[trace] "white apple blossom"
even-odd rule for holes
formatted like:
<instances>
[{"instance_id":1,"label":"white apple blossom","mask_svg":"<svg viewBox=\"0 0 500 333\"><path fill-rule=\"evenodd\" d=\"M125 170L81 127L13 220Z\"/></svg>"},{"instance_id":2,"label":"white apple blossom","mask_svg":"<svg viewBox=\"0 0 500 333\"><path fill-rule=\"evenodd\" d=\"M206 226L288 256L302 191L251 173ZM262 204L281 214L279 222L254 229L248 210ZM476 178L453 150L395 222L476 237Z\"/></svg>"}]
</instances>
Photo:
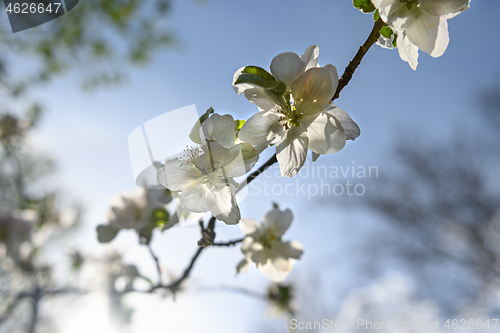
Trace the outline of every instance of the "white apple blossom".
<instances>
[{"instance_id":1,"label":"white apple blossom","mask_svg":"<svg viewBox=\"0 0 500 333\"><path fill-rule=\"evenodd\" d=\"M418 48L434 57L439 57L444 54L449 42L449 37L447 20L454 17L469 8L470 0L372 0L373 5L379 10L379 14L383 21L397 33L397 41L398 49L401 59L409 63L410 67L415 70L418 64Z\"/></svg>"},{"instance_id":2,"label":"white apple blossom","mask_svg":"<svg viewBox=\"0 0 500 333\"><path fill-rule=\"evenodd\" d=\"M108 225L99 225L97 228L98 238L100 242L108 242L112 240L121 229L135 229L143 241L149 243L154 228L162 224L170 224L167 204L171 201L171 194L165 190L148 190L137 187L134 191L128 192L123 192L118 195L114 196L110 199L110 210L108 213Z\"/></svg>"},{"instance_id":3,"label":"white apple blossom","mask_svg":"<svg viewBox=\"0 0 500 333\"><path fill-rule=\"evenodd\" d=\"M235 144L235 123L231 115L221 116L215 113L201 125L199 132L199 139L202 144L186 150L186 154L181 158L171 160L166 162L164 166L158 170L158 180L161 185L169 189L180 193L179 197L183 207L190 212L201 213L209 211L218 219L228 224L237 224L241 218L235 195L239 185L233 178L245 175L254 166L258 159L258 151L247 143Z\"/></svg>"},{"instance_id":4,"label":"white apple blossom","mask_svg":"<svg viewBox=\"0 0 500 333\"><path fill-rule=\"evenodd\" d=\"M293 217L292 212L288 209L284 211L274 208L263 217L262 223L249 219L242 219L240 225L242 231L246 236L242 244L241 249L246 258L237 265L237 272L246 271L252 262L256 263L259 270L268 278L276 282L281 282L289 275L293 267L294 259L299 259L303 253L303 245L297 241L291 241L283 242L281 238L291 224Z\"/></svg>"},{"instance_id":5,"label":"white apple blossom","mask_svg":"<svg viewBox=\"0 0 500 333\"><path fill-rule=\"evenodd\" d=\"M359 136L360 132L359 127L348 115L345 111L330 102L337 88L339 77L335 66L329 65L322 67L317 67L318 47L313 44L300 58L297 54L289 52L280 54L273 59L271 65L271 72L277 80L282 80L286 85L286 89L282 96L270 90L248 83L238 83L238 77L243 72L244 68L239 70L235 75L233 86L237 93L244 94L247 99L259 107L260 112L253 116L244 124L239 133L239 138L243 141L259 147L266 147L271 144L276 144L277 159L283 176L292 177L301 169L305 162L308 148L313 152L314 159L321 154L331 154L339 151L345 146L346 140L353 140ZM272 77L270 73L266 74Z\"/></svg>"}]
</instances>

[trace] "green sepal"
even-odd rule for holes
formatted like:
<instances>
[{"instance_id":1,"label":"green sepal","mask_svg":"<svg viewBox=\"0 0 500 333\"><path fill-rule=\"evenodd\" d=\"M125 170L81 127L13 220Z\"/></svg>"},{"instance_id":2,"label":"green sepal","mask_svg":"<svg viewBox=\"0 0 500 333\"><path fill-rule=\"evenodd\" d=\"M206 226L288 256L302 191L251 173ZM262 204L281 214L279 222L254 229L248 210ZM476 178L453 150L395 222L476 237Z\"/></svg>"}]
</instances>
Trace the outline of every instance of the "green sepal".
<instances>
[{"instance_id":1,"label":"green sepal","mask_svg":"<svg viewBox=\"0 0 500 333\"><path fill-rule=\"evenodd\" d=\"M359 10L363 13L372 13L376 9L372 2L369 0L353 0L353 6Z\"/></svg>"},{"instance_id":2,"label":"green sepal","mask_svg":"<svg viewBox=\"0 0 500 333\"><path fill-rule=\"evenodd\" d=\"M199 131L202 123L207 120L210 116L210 115L214 113L214 109L212 107L208 107L210 108L200 117L191 130L190 134L189 136L192 141L196 143L201 144L201 139L199 135Z\"/></svg>"},{"instance_id":3,"label":"green sepal","mask_svg":"<svg viewBox=\"0 0 500 333\"><path fill-rule=\"evenodd\" d=\"M238 138L238 136L239 132L245 123L246 122L243 118L243 120L235 120L235 130L236 138Z\"/></svg>"},{"instance_id":4,"label":"green sepal","mask_svg":"<svg viewBox=\"0 0 500 333\"><path fill-rule=\"evenodd\" d=\"M381 28L380 33L383 37L390 39L394 33L392 29L389 26L385 25L385 26Z\"/></svg>"},{"instance_id":5,"label":"green sepal","mask_svg":"<svg viewBox=\"0 0 500 333\"><path fill-rule=\"evenodd\" d=\"M153 211L150 218L150 224L154 229L154 227L158 227L162 230L164 226L169 223L170 216L168 212L164 209L162 208L158 208Z\"/></svg>"},{"instance_id":6,"label":"green sepal","mask_svg":"<svg viewBox=\"0 0 500 333\"><path fill-rule=\"evenodd\" d=\"M393 38L392 44L396 49L397 47L397 35L395 32L394 36L394 40Z\"/></svg>"},{"instance_id":7,"label":"green sepal","mask_svg":"<svg viewBox=\"0 0 500 333\"><path fill-rule=\"evenodd\" d=\"M243 69L242 74L244 73L256 75L267 81L277 81L275 77L263 68L256 66L247 66Z\"/></svg>"},{"instance_id":8,"label":"green sepal","mask_svg":"<svg viewBox=\"0 0 500 333\"><path fill-rule=\"evenodd\" d=\"M252 84L262 88L264 88L277 95L282 95L286 90L286 85L284 82L276 80L274 76L264 69L260 67L256 66L246 66L243 70L241 74L236 81L235 84L246 83Z\"/></svg>"},{"instance_id":9,"label":"green sepal","mask_svg":"<svg viewBox=\"0 0 500 333\"><path fill-rule=\"evenodd\" d=\"M243 73L238 78L234 84L248 83L268 90L274 94L278 95L282 95L286 90L286 85L284 82L275 80L273 81L267 80L255 74Z\"/></svg>"}]
</instances>

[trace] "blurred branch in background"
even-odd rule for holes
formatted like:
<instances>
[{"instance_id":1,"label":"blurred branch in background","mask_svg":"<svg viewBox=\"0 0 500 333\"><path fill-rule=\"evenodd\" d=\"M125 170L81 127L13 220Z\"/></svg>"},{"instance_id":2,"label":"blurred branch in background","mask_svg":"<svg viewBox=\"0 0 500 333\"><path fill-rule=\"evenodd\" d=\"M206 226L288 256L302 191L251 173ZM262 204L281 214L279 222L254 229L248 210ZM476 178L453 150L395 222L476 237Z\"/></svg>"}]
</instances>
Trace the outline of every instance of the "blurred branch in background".
<instances>
[{"instance_id":1,"label":"blurred branch in background","mask_svg":"<svg viewBox=\"0 0 500 333\"><path fill-rule=\"evenodd\" d=\"M16 322L19 327L25 322L29 332L34 332L39 314L39 305L44 297L79 292L73 287L54 287L58 284L53 277L53 268L43 257L46 245L78 226L81 213L80 208L75 205L68 206L60 200L59 191L53 189L45 190L42 182L51 169L52 163L45 157L39 157L29 145L29 132L35 127L39 114L29 114L23 118L5 113L0 113L0 263L3 273L1 279L8 296L0 298L0 304L6 304L0 315L0 326L10 319ZM16 314L16 308L25 300L29 300L31 304L30 316Z\"/></svg>"},{"instance_id":2,"label":"blurred branch in background","mask_svg":"<svg viewBox=\"0 0 500 333\"><path fill-rule=\"evenodd\" d=\"M379 250L387 255L399 257L420 283L417 289L423 296L438 300L445 313L455 313L465 306L478 306L491 310L498 307L492 295L500 289L500 188L498 178L498 156L492 153L500 149L500 97L496 85L480 93L476 110L470 114L471 118L485 117L479 125L470 122L459 129L450 142L428 146L414 144L421 141L411 138L399 143L396 148L398 171L379 179L374 196L368 197L368 205L377 212L394 227L393 237L380 239ZM381 252L378 257L384 257Z\"/></svg>"},{"instance_id":3,"label":"blurred branch in background","mask_svg":"<svg viewBox=\"0 0 500 333\"><path fill-rule=\"evenodd\" d=\"M142 65L149 61L154 51L174 43L175 39L167 19L171 8L170 0L91 0L81 2L67 15L26 32L14 34L0 33L0 237L0 260L2 292L0 296L0 328L23 332L41 332L39 306L47 297L65 294L81 294L81 290L55 278L53 264L45 258L47 246L78 226L81 210L78 206L63 202L60 190L52 188L42 181L54 170L54 163L44 155L31 147L29 133L38 125L42 112L41 106L33 97L36 90L63 73L77 72L84 88L93 88L119 82L126 76L130 65ZM86 259L79 253L71 253L73 263L71 270L77 273ZM0 23L0 31L11 31L6 20Z\"/></svg>"}]
</instances>

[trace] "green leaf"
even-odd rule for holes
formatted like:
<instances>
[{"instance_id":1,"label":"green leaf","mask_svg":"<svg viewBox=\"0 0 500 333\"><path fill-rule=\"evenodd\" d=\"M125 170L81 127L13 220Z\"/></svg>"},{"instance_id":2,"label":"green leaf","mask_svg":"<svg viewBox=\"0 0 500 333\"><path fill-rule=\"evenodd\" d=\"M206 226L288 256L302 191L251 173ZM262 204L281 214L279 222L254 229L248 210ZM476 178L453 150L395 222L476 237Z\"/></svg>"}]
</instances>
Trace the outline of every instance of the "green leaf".
<instances>
[{"instance_id":1,"label":"green leaf","mask_svg":"<svg viewBox=\"0 0 500 333\"><path fill-rule=\"evenodd\" d=\"M385 25L385 26L381 28L380 33L383 37L390 39L391 37L394 33L392 29L389 26Z\"/></svg>"},{"instance_id":2,"label":"green leaf","mask_svg":"<svg viewBox=\"0 0 500 333\"><path fill-rule=\"evenodd\" d=\"M276 81L273 76L274 81L267 80L255 74L243 73L238 78L234 84L248 83L268 90L273 93L277 95L282 95L286 90L286 84L281 81Z\"/></svg>"},{"instance_id":3,"label":"green leaf","mask_svg":"<svg viewBox=\"0 0 500 333\"><path fill-rule=\"evenodd\" d=\"M379 14L379 10L378 9L376 10L375 11L373 15L373 18L375 22L378 21L379 17L380 18Z\"/></svg>"},{"instance_id":4,"label":"green leaf","mask_svg":"<svg viewBox=\"0 0 500 333\"><path fill-rule=\"evenodd\" d=\"M395 48L397 47L397 34L394 34L394 38L392 43Z\"/></svg>"},{"instance_id":5,"label":"green leaf","mask_svg":"<svg viewBox=\"0 0 500 333\"><path fill-rule=\"evenodd\" d=\"M209 108L199 119L200 124L207 120L210 116L210 115L214 113L214 109L211 107L209 107Z\"/></svg>"},{"instance_id":6,"label":"green leaf","mask_svg":"<svg viewBox=\"0 0 500 333\"><path fill-rule=\"evenodd\" d=\"M243 73L251 74L256 75L267 81L277 81L275 77L263 68L256 66L246 66L242 72Z\"/></svg>"},{"instance_id":7,"label":"green leaf","mask_svg":"<svg viewBox=\"0 0 500 333\"><path fill-rule=\"evenodd\" d=\"M353 6L359 10L363 13L370 13L374 11L375 11L375 7L370 0L353 0Z\"/></svg>"},{"instance_id":8,"label":"green leaf","mask_svg":"<svg viewBox=\"0 0 500 333\"><path fill-rule=\"evenodd\" d=\"M108 226L103 225L99 225L97 228L98 241L101 243L105 243L109 242L114 239L117 234L119 230Z\"/></svg>"},{"instance_id":9,"label":"green leaf","mask_svg":"<svg viewBox=\"0 0 500 333\"><path fill-rule=\"evenodd\" d=\"M282 95L286 91L286 87L285 83L281 81L277 81L275 77L263 68L256 66L246 66L243 70L241 74L236 81L235 84L243 83L247 83L255 85L259 87L267 89L271 92L278 95Z\"/></svg>"},{"instance_id":10,"label":"green leaf","mask_svg":"<svg viewBox=\"0 0 500 333\"><path fill-rule=\"evenodd\" d=\"M208 119L213 112L214 114L214 110L211 106L199 119L192 128L189 136L192 141L196 143L201 144L201 139L199 136L199 131L202 123Z\"/></svg>"}]
</instances>

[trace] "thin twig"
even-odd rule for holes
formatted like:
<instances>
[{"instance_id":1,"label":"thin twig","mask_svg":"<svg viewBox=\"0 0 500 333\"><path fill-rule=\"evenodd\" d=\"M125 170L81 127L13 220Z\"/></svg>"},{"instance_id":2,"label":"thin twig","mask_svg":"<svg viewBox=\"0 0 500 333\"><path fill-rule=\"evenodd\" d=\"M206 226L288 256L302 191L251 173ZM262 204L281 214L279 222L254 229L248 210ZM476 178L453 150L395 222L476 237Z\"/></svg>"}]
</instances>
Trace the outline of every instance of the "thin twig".
<instances>
[{"instance_id":1,"label":"thin twig","mask_svg":"<svg viewBox=\"0 0 500 333\"><path fill-rule=\"evenodd\" d=\"M161 286L162 284L162 276L161 269L158 257L155 255L149 242L147 245L147 246L152 257L154 259L158 275L158 285Z\"/></svg>"},{"instance_id":2,"label":"thin twig","mask_svg":"<svg viewBox=\"0 0 500 333\"><path fill-rule=\"evenodd\" d=\"M180 277L175 281L168 285L157 285L151 288L148 292L152 292L157 289L163 288L168 289L174 294L179 288L183 281L189 276L191 271L194 266L194 264L203 250L206 248L204 247L199 247L192 259L189 265L184 271L181 277ZM129 290L132 291L140 291L138 290Z\"/></svg>"},{"instance_id":3,"label":"thin twig","mask_svg":"<svg viewBox=\"0 0 500 333\"><path fill-rule=\"evenodd\" d=\"M7 320L10 315L15 309L23 298L27 297L27 295L23 293L19 293L14 299L8 306L4 312L0 317L0 325L5 321Z\"/></svg>"},{"instance_id":4,"label":"thin twig","mask_svg":"<svg viewBox=\"0 0 500 333\"><path fill-rule=\"evenodd\" d=\"M39 305L40 301L43 296L41 292L41 289L37 286L34 292L31 296L33 300L32 301L32 315L29 328L29 333L34 333L36 328L37 320L38 322Z\"/></svg>"},{"instance_id":5,"label":"thin twig","mask_svg":"<svg viewBox=\"0 0 500 333\"><path fill-rule=\"evenodd\" d=\"M374 24L373 28L370 34L365 42L359 49L355 56L346 68L343 74L338 83L337 89L334 95L331 100L333 101L338 98L340 93L345 86L347 86L352 77L353 74L365 55L373 44L377 41L380 35L380 29L386 24L379 18Z\"/></svg>"},{"instance_id":6,"label":"thin twig","mask_svg":"<svg viewBox=\"0 0 500 333\"><path fill-rule=\"evenodd\" d=\"M19 304L22 299L27 298L33 298L32 309L32 319L30 323L30 332L32 332L35 328L38 315L38 308L40 300L45 296L50 295L58 295L72 293L84 294L86 291L74 288L58 289L42 289L38 287L32 292L19 292L0 317L0 325L7 320L12 313Z\"/></svg>"},{"instance_id":7,"label":"thin twig","mask_svg":"<svg viewBox=\"0 0 500 333\"><path fill-rule=\"evenodd\" d=\"M271 166L275 163L277 162L277 157L275 153L271 158L262 165L255 171L246 178L246 181L241 184L237 191L238 192L256 178Z\"/></svg>"},{"instance_id":8,"label":"thin twig","mask_svg":"<svg viewBox=\"0 0 500 333\"><path fill-rule=\"evenodd\" d=\"M205 287L201 287L194 289L195 291L200 292L221 292L219 291L228 292L232 292L239 293L243 295L259 299L260 300L266 301L267 300L267 296L258 292L248 289L240 287L226 286L209 286Z\"/></svg>"},{"instance_id":9,"label":"thin twig","mask_svg":"<svg viewBox=\"0 0 500 333\"><path fill-rule=\"evenodd\" d=\"M241 239L235 240L224 243L214 243L211 245L216 246L225 246L227 247L235 245L238 243L242 242L245 239L243 238Z\"/></svg>"},{"instance_id":10,"label":"thin twig","mask_svg":"<svg viewBox=\"0 0 500 333\"><path fill-rule=\"evenodd\" d=\"M176 281L168 286L166 287L169 289L174 293L178 290L181 284L189 275L193 267L195 262L201 253L205 248L204 247L200 247L195 254L192 259L189 266L186 268L182 276Z\"/></svg>"}]
</instances>

